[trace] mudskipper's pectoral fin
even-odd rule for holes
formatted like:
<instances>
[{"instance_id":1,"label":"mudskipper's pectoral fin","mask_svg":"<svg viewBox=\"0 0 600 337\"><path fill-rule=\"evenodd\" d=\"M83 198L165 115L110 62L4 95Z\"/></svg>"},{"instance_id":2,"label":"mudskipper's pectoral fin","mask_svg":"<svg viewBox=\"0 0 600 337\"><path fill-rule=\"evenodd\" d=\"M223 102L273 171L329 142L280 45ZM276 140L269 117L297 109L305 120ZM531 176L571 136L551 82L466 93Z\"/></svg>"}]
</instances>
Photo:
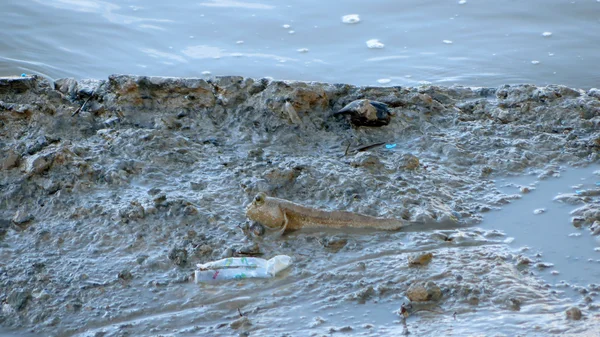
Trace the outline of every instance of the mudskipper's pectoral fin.
<instances>
[{"instance_id":1,"label":"mudskipper's pectoral fin","mask_svg":"<svg viewBox=\"0 0 600 337\"><path fill-rule=\"evenodd\" d=\"M285 232L287 228L289 221L288 217L287 216L286 212L282 212L284 220L284 222L281 229L277 232L277 237L282 237Z\"/></svg>"}]
</instances>

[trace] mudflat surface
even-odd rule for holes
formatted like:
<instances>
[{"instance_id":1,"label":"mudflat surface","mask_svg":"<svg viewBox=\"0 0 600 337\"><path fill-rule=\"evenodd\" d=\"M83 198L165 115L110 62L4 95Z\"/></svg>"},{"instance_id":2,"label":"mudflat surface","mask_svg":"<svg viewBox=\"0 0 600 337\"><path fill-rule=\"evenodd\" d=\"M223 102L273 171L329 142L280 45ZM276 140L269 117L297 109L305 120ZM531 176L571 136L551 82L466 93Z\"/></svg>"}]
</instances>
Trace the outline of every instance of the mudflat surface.
<instances>
[{"instance_id":1,"label":"mudflat surface","mask_svg":"<svg viewBox=\"0 0 600 337\"><path fill-rule=\"evenodd\" d=\"M544 183L577 166L594 173L598 164L600 92L556 86L539 87L527 85L480 88L423 86L380 88L225 77L209 79L112 76L107 80L59 80L53 83L37 77L0 78L0 146L2 174L0 184L0 323L4 328L52 336L259 335L320 336L338 332L348 335L392 336L407 332L427 336L443 334L469 335L489 331L507 335L595 335L598 331L597 284L557 285L548 283L538 272L544 262L533 252L516 248L509 229L480 225L483 219L502 215L502 207L536 191L504 188L498 180L529 174ZM258 192L323 209L352 211L370 215L426 223L395 232L328 230L302 230L279 237L246 235L244 208ZM196 264L250 252L259 253L266 258L281 254L292 256L295 264L276 278L195 285L192 276ZM578 208L562 226L579 226L581 236L592 237L600 223L597 185L589 184L557 198ZM381 127L355 127L345 118L331 114L359 97L386 102L394 114L389 125ZM414 303L406 320L397 314L411 285L430 280L440 291L434 302ZM432 253L432 260L423 266L408 263L424 253ZM566 310L575 306L584 313L580 320L567 319ZM292 123L284 103L292 104L302 122ZM352 149L379 142L389 145L356 152ZM576 291L574 296L565 294L565 286Z\"/></svg>"}]
</instances>

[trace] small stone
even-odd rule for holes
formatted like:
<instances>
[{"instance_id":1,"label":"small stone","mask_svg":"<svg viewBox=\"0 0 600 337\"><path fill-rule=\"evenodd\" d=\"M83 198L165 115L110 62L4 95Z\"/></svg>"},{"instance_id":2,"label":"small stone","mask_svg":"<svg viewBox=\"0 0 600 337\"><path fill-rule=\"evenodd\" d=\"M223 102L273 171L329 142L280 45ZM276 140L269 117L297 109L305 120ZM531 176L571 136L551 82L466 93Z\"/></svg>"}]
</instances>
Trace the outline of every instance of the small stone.
<instances>
[{"instance_id":1,"label":"small stone","mask_svg":"<svg viewBox=\"0 0 600 337\"><path fill-rule=\"evenodd\" d=\"M541 209L536 209L532 212L537 215L538 215L546 212L547 211L543 208L539 208Z\"/></svg>"},{"instance_id":2,"label":"small stone","mask_svg":"<svg viewBox=\"0 0 600 337\"><path fill-rule=\"evenodd\" d=\"M573 226L576 228L581 228L582 226L585 221L585 219L581 217L572 217L571 221Z\"/></svg>"},{"instance_id":3,"label":"small stone","mask_svg":"<svg viewBox=\"0 0 600 337\"><path fill-rule=\"evenodd\" d=\"M440 288L432 281L418 281L410 285L410 286L406 292L406 296L412 301L415 302L436 301L440 300L442 296L442 292Z\"/></svg>"},{"instance_id":4,"label":"small stone","mask_svg":"<svg viewBox=\"0 0 600 337\"><path fill-rule=\"evenodd\" d=\"M349 164L353 167L361 167L372 170L380 170L385 167L377 155L371 153L365 152L360 152L351 160L353 161Z\"/></svg>"},{"instance_id":5,"label":"small stone","mask_svg":"<svg viewBox=\"0 0 600 337\"><path fill-rule=\"evenodd\" d=\"M594 221L594 222L590 227L591 234L595 236L600 234L600 222L598 221Z\"/></svg>"},{"instance_id":6,"label":"small stone","mask_svg":"<svg viewBox=\"0 0 600 337\"><path fill-rule=\"evenodd\" d=\"M15 214L12 219L12 222L17 225L23 225L33 220L34 216L31 214L23 210L18 210Z\"/></svg>"},{"instance_id":7,"label":"small stone","mask_svg":"<svg viewBox=\"0 0 600 337\"><path fill-rule=\"evenodd\" d=\"M346 246L347 242L346 238L335 237L332 237L328 238L323 238L320 242L324 247L329 249L335 253L342 249L342 248Z\"/></svg>"},{"instance_id":8,"label":"small stone","mask_svg":"<svg viewBox=\"0 0 600 337\"><path fill-rule=\"evenodd\" d=\"M509 298L507 301L508 308L511 310L516 311L520 311L521 307L521 300L514 298Z\"/></svg>"},{"instance_id":9,"label":"small stone","mask_svg":"<svg viewBox=\"0 0 600 337\"><path fill-rule=\"evenodd\" d=\"M420 165L419 159L415 156L411 154L406 154L402 157L402 161L403 165L402 168L409 170L416 170Z\"/></svg>"},{"instance_id":10,"label":"small stone","mask_svg":"<svg viewBox=\"0 0 600 337\"><path fill-rule=\"evenodd\" d=\"M430 251L429 253L425 253L416 255L409 257L408 262L409 266L422 266L426 265L430 263L433 257L433 255Z\"/></svg>"},{"instance_id":11,"label":"small stone","mask_svg":"<svg viewBox=\"0 0 600 337\"><path fill-rule=\"evenodd\" d=\"M531 192L531 188L526 186L524 186L520 187L520 189L521 193L525 194Z\"/></svg>"},{"instance_id":12,"label":"small stone","mask_svg":"<svg viewBox=\"0 0 600 337\"><path fill-rule=\"evenodd\" d=\"M532 262L529 258L522 256L517 259L517 266L519 266L528 265L532 263Z\"/></svg>"},{"instance_id":13,"label":"small stone","mask_svg":"<svg viewBox=\"0 0 600 337\"><path fill-rule=\"evenodd\" d=\"M479 304L479 298L475 295L470 295L467 299L468 303L471 305L475 305L475 306Z\"/></svg>"},{"instance_id":14,"label":"small stone","mask_svg":"<svg viewBox=\"0 0 600 337\"><path fill-rule=\"evenodd\" d=\"M129 270L125 269L121 271L120 271L117 276L119 279L127 281L133 279L133 276Z\"/></svg>"},{"instance_id":15,"label":"small stone","mask_svg":"<svg viewBox=\"0 0 600 337\"><path fill-rule=\"evenodd\" d=\"M242 327L246 327L251 325L251 323L247 316L243 316L230 323L230 328L234 329L238 329Z\"/></svg>"},{"instance_id":16,"label":"small stone","mask_svg":"<svg viewBox=\"0 0 600 337\"><path fill-rule=\"evenodd\" d=\"M247 245L240 248L236 251L236 255L256 255L261 254L261 252L260 247L258 243L252 243L254 244Z\"/></svg>"},{"instance_id":17,"label":"small stone","mask_svg":"<svg viewBox=\"0 0 600 337\"><path fill-rule=\"evenodd\" d=\"M3 158L0 167L4 170L8 170L10 169L18 166L21 158L17 153L11 150L9 150L8 152L7 150L7 155Z\"/></svg>"},{"instance_id":18,"label":"small stone","mask_svg":"<svg viewBox=\"0 0 600 337\"><path fill-rule=\"evenodd\" d=\"M185 207L183 211L184 215L189 216L196 215L198 212L196 208L197 207L191 206L193 205L189 205Z\"/></svg>"},{"instance_id":19,"label":"small stone","mask_svg":"<svg viewBox=\"0 0 600 337\"><path fill-rule=\"evenodd\" d=\"M566 310L566 318L570 320L580 320L582 317L582 313L580 309L576 307L570 307L570 308Z\"/></svg>"},{"instance_id":20,"label":"small stone","mask_svg":"<svg viewBox=\"0 0 600 337\"><path fill-rule=\"evenodd\" d=\"M538 262L540 263L536 263L535 267L539 269L545 269L550 268L554 266L554 264L545 262Z\"/></svg>"},{"instance_id":21,"label":"small stone","mask_svg":"<svg viewBox=\"0 0 600 337\"><path fill-rule=\"evenodd\" d=\"M156 188L152 188L147 191L148 195L151 195L152 196L157 194L161 192L161 189L154 187Z\"/></svg>"},{"instance_id":22,"label":"small stone","mask_svg":"<svg viewBox=\"0 0 600 337\"><path fill-rule=\"evenodd\" d=\"M175 264L178 266L185 266L187 263L188 254L186 249L184 249L173 247L170 251L168 255L169 260L170 260Z\"/></svg>"}]
</instances>

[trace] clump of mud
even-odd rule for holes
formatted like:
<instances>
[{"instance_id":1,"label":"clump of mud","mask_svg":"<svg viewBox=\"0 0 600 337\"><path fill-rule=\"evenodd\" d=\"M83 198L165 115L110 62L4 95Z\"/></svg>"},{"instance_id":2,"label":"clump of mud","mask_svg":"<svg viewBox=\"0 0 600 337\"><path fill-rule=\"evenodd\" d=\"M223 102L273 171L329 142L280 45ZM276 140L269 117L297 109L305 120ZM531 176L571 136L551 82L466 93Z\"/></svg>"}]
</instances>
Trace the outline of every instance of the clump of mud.
<instances>
[{"instance_id":1,"label":"clump of mud","mask_svg":"<svg viewBox=\"0 0 600 337\"><path fill-rule=\"evenodd\" d=\"M0 325L11 328L24 328L44 335L71 336L173 335L321 335L336 332L392 336L409 329L429 336L450 329L459 334L471 334L493 327L506 334L550 333L577 334L598 323L598 306L591 301L581 308L581 320L566 319L564 312L573 305L530 274L506 246L502 232L476 229L484 214L520 196L500 193L493 182L494 177L527 173L551 176L566 167L597 164L600 144L600 93L595 88L587 92L559 86L540 87L523 85L494 88L436 87L355 87L350 85L257 80L238 77L218 77L210 80L123 76L112 76L107 80L46 80L34 77L0 79ZM259 192L311 206L438 224L447 229L388 232L300 231L279 238L247 236L243 207ZM195 265L228 256L251 254L267 257L285 253L295 259L294 267L276 279L235 281L212 285L194 285L191 279ZM355 128L347 117L333 114L357 98L385 102L393 115L388 126ZM397 313L411 284L436 284L435 303L400 323ZM597 227L598 204L589 203L580 211L584 223ZM410 258L416 253L432 253L431 262L415 265ZM504 317L501 328L489 321ZM290 119L290 104L298 116Z\"/></svg>"}]
</instances>

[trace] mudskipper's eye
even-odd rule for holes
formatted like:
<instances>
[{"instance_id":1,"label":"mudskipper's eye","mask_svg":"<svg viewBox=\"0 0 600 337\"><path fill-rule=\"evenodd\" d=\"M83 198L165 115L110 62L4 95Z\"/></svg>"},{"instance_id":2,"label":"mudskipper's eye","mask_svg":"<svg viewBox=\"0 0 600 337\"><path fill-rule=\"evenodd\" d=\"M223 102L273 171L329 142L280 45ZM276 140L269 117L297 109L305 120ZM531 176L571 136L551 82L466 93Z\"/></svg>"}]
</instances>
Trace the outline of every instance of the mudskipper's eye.
<instances>
[{"instance_id":1,"label":"mudskipper's eye","mask_svg":"<svg viewBox=\"0 0 600 337\"><path fill-rule=\"evenodd\" d=\"M255 196L255 203L258 205L260 205L264 203L265 199L265 195L264 193L260 193Z\"/></svg>"}]
</instances>

